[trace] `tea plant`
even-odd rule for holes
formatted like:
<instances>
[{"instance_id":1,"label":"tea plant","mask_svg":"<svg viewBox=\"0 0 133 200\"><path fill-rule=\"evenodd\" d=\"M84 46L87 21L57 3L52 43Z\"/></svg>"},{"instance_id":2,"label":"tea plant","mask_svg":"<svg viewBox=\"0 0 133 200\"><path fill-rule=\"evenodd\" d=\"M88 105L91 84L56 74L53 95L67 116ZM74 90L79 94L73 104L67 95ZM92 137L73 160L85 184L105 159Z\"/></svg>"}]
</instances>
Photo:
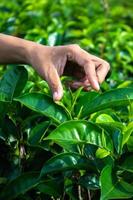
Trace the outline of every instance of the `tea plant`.
<instances>
[{"instance_id":1,"label":"tea plant","mask_svg":"<svg viewBox=\"0 0 133 200\"><path fill-rule=\"evenodd\" d=\"M133 69L132 65L133 61L133 33L132 29L133 21L133 17L132 13L133 7L132 1L120 1L108 0L92 1L84 0L80 1L76 0L71 1L67 0L37 0L16 0L12 1L2 0L0 3L0 32L13 35L38 42L45 45L61 45L71 43L76 43L89 52L93 53L110 62L112 70L111 76L101 86L101 91L98 93L94 91L86 92L81 87L77 91L73 91L65 85L69 77L62 77L62 82L64 89L64 95L61 102L53 102L51 93L46 82L40 79L29 66L14 66L0 67L0 153L0 200L48 200L52 199L61 200L90 200L133 199L133 78Z\"/></svg>"},{"instance_id":2,"label":"tea plant","mask_svg":"<svg viewBox=\"0 0 133 200\"><path fill-rule=\"evenodd\" d=\"M81 87L76 91L72 91L64 86L64 96L61 102L53 102L47 83L44 81L33 82L28 80L27 71L25 67L21 66L10 66L3 76L0 83L0 110L1 114L0 121L1 125L0 134L1 151L0 162L0 200L23 199L70 199L74 200L81 199L99 199L103 200L114 199L124 199L133 197L133 154L132 156L133 148L133 111L133 89L131 84L124 88L120 87L104 92L98 93L93 91L85 92Z\"/></svg>"}]
</instances>

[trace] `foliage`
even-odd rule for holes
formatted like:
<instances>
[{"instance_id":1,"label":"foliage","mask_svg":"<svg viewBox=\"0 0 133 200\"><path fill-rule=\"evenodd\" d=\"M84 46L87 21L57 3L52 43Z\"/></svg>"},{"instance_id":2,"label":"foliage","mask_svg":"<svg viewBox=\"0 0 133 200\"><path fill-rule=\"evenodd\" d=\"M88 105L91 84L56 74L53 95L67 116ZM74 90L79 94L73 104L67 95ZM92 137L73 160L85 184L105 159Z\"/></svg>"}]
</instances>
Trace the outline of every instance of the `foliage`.
<instances>
[{"instance_id":1,"label":"foliage","mask_svg":"<svg viewBox=\"0 0 133 200\"><path fill-rule=\"evenodd\" d=\"M133 195L132 171L133 173L132 162L132 153L133 145L132 141L133 127L131 112L133 101L133 88L129 86L125 88L117 88L100 94L94 91L86 93L80 88L74 92L64 87L64 96L61 102L54 103L49 90L43 91L46 86L45 81L41 81L41 86L38 93L36 86L33 81L32 88L27 77L26 68L21 66L14 66L9 68L2 77L0 84L0 105L1 119L0 140L1 144L0 187L1 192L0 199L4 200L19 199L35 199L54 198L64 199L68 197L71 199L78 199L80 194L85 200L89 194L92 199L99 199L104 200L118 198L131 198ZM24 78L20 88L18 80L19 74L23 74ZM101 188L101 196L99 192ZM107 185L104 183L108 181Z\"/></svg>"},{"instance_id":2,"label":"foliage","mask_svg":"<svg viewBox=\"0 0 133 200\"><path fill-rule=\"evenodd\" d=\"M132 1L130 0L128 2L121 0L117 2L113 0L101 0L92 1L82 0L81 2L76 0L71 1L69 0L58 0L54 1L40 0L23 0L25 1L17 0L13 0L7 3L7 0L2 0L0 3L0 31L5 33L14 35L39 42L40 43L48 45L59 45L71 43L77 43L88 51L97 55L109 61L113 70L113 76L114 84L119 84L115 82L119 80L121 81L130 77L132 77L133 43L133 33L132 29L133 21L133 17L132 13L133 5Z\"/></svg>"},{"instance_id":3,"label":"foliage","mask_svg":"<svg viewBox=\"0 0 133 200\"><path fill-rule=\"evenodd\" d=\"M53 199L86 200L132 199L133 197L133 94L132 67L133 57L132 26L133 22L132 7L132 1L125 2L121 0L120 3L115 1L92 1L82 0L82 2L75 0L71 1L67 0L45 1L47 0L26 0L22 1L18 0L7 1L3 0L0 3L0 30L5 33L14 35L39 42L48 45L58 45L72 43L78 43L88 51L108 60L111 64L112 68L112 74L101 86L101 90L99 93L94 91L86 92L81 87L77 91L73 91L64 84L68 77L61 77L64 90L64 94L63 99L59 102L53 102L49 88L46 82L40 79L29 66L24 66L8 65L4 71L2 66L1 71L2 77L0 81L0 152L0 200L34 200Z\"/></svg>"}]
</instances>

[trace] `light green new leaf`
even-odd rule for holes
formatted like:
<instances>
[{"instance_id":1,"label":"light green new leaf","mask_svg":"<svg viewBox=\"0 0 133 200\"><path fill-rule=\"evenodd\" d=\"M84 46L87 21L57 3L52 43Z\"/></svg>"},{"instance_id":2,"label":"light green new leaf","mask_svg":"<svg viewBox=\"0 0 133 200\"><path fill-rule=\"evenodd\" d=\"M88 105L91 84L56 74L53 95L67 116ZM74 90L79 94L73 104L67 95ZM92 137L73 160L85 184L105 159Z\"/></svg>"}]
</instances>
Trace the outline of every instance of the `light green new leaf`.
<instances>
[{"instance_id":1,"label":"light green new leaf","mask_svg":"<svg viewBox=\"0 0 133 200\"><path fill-rule=\"evenodd\" d=\"M63 122L69 119L68 113L65 112L62 107L54 103L54 101L48 96L44 94L40 93L27 93L27 94L20 96L14 99L14 100L19 102L21 103L32 110L33 110L46 116L54 120L59 123L62 122Z\"/></svg>"},{"instance_id":2,"label":"light green new leaf","mask_svg":"<svg viewBox=\"0 0 133 200\"><path fill-rule=\"evenodd\" d=\"M9 183L4 189L0 195L0 199L3 200L11 200L15 198L21 194L23 194L29 190L33 188L39 183L39 179L38 178L39 174L35 172L29 172L27 173L26 173L18 177Z\"/></svg>"},{"instance_id":3,"label":"light green new leaf","mask_svg":"<svg viewBox=\"0 0 133 200\"><path fill-rule=\"evenodd\" d=\"M96 123L105 123L116 122L114 120L110 115L106 114L102 113L104 114L100 114L96 119Z\"/></svg>"},{"instance_id":4,"label":"light green new leaf","mask_svg":"<svg viewBox=\"0 0 133 200\"><path fill-rule=\"evenodd\" d=\"M62 153L58 155L53 157L45 163L41 171L40 176L41 177L46 175L50 173L57 173L63 171L69 170L82 169L89 169L93 171L96 170L96 169L92 161L91 161L85 157L79 154L75 153Z\"/></svg>"},{"instance_id":5,"label":"light green new leaf","mask_svg":"<svg viewBox=\"0 0 133 200\"><path fill-rule=\"evenodd\" d=\"M110 152L104 149L100 148L98 148L96 152L96 157L100 159L107 157L110 153Z\"/></svg>"},{"instance_id":6,"label":"light green new leaf","mask_svg":"<svg viewBox=\"0 0 133 200\"><path fill-rule=\"evenodd\" d=\"M82 99L82 103L77 103L76 109L76 113L78 113L78 109L79 111L81 107L83 107L81 115L81 117L86 117L90 114L107 108L115 108L117 106L121 106L128 105L133 99L133 88L117 88L119 89L115 89L108 91L93 98L87 98L87 93L84 98L83 96ZM89 96L90 96L89 92L88 95Z\"/></svg>"},{"instance_id":7,"label":"light green new leaf","mask_svg":"<svg viewBox=\"0 0 133 200\"><path fill-rule=\"evenodd\" d=\"M12 101L13 97L16 96L20 95L21 92L25 86L26 83L28 78L28 74L26 69L24 67L20 66L13 66L13 67L6 71L2 78L0 82L0 101L3 101L8 102Z\"/></svg>"},{"instance_id":8,"label":"light green new leaf","mask_svg":"<svg viewBox=\"0 0 133 200\"><path fill-rule=\"evenodd\" d=\"M108 165L102 170L100 178L101 186L101 195L100 200L104 200L117 199L125 199L133 197L133 185L129 184L121 179L115 176L117 175L113 174L112 168L113 167Z\"/></svg>"},{"instance_id":9,"label":"light green new leaf","mask_svg":"<svg viewBox=\"0 0 133 200\"><path fill-rule=\"evenodd\" d=\"M60 145L64 148L65 148L69 149L69 145L76 144L91 144L99 146L99 147L107 149L109 151L113 151L113 148L111 139L109 135L102 129L97 126L97 125L90 122L85 121L81 120L72 120L62 124L59 126L46 137L45 140L49 140L49 139Z\"/></svg>"}]
</instances>

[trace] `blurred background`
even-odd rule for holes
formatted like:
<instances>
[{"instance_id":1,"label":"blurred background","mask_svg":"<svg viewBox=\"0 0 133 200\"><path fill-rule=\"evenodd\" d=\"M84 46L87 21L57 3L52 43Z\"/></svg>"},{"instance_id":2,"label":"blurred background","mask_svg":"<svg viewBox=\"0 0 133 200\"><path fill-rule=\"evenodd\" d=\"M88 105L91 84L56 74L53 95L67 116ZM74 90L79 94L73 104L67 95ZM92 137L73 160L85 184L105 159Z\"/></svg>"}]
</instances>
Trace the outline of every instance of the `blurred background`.
<instances>
[{"instance_id":1,"label":"blurred background","mask_svg":"<svg viewBox=\"0 0 133 200\"><path fill-rule=\"evenodd\" d=\"M126 0L81 0L83 1L75 0L26 0L0 0L0 32L16 36L37 42L46 45L58 45L76 43L89 52L107 60L110 63L112 71L111 75L108 79L109 84L104 83L105 88L117 86L124 81L124 84L128 84L132 80L133 74L133 4L132 0L124 1Z\"/></svg>"}]
</instances>

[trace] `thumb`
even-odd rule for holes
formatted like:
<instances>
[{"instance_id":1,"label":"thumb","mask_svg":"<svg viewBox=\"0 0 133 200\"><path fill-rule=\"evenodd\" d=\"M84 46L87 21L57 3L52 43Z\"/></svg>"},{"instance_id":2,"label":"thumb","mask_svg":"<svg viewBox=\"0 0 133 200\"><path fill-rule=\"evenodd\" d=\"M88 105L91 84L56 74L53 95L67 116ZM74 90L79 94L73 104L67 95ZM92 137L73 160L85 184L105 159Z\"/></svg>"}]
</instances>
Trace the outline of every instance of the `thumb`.
<instances>
[{"instance_id":1,"label":"thumb","mask_svg":"<svg viewBox=\"0 0 133 200\"><path fill-rule=\"evenodd\" d=\"M53 98L54 101L58 101L62 98L63 94L63 88L58 74L57 71L53 65L52 65L50 66L49 67L48 72L46 77L45 77L47 82L48 82L49 85L52 91L53 97Z\"/></svg>"}]
</instances>

